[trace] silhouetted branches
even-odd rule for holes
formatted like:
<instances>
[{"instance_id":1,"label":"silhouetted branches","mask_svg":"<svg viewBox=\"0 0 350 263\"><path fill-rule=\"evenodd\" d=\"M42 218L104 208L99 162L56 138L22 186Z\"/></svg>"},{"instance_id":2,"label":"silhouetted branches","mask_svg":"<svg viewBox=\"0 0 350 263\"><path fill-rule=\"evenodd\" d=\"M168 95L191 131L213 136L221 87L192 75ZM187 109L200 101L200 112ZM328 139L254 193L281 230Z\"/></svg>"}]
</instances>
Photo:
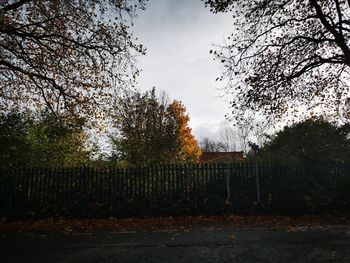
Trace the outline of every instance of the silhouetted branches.
<instances>
[{"instance_id":1,"label":"silhouetted branches","mask_svg":"<svg viewBox=\"0 0 350 263\"><path fill-rule=\"evenodd\" d=\"M135 14L136 9L144 7L143 0L113 0L65 1L61 0L53 1L46 1L28 0L16 1L6 0L0 6L0 104L1 108L18 107L42 107L46 105L53 111L67 110L79 114L91 114L96 108L110 105L110 100L120 89L130 85L138 72L134 65L134 56L143 53L144 49L142 45L135 44L129 29L131 25L130 20Z\"/></svg>"},{"instance_id":2,"label":"silhouetted branches","mask_svg":"<svg viewBox=\"0 0 350 263\"><path fill-rule=\"evenodd\" d=\"M339 106L349 95L349 87L346 83L349 72L350 60L350 10L349 1L334 0L321 1L317 0L277 1L255 0L251 1L239 0L228 0L224 1L212 0L204 1L215 12L232 12L234 19L233 33L229 36L229 43L213 53L223 64L225 68L223 75L219 79L227 83L227 91L233 94L232 108L235 113L249 109L261 110L273 116L282 117L291 107L303 106L309 110L321 105L324 109L333 110L333 114L339 110Z\"/></svg>"}]
</instances>

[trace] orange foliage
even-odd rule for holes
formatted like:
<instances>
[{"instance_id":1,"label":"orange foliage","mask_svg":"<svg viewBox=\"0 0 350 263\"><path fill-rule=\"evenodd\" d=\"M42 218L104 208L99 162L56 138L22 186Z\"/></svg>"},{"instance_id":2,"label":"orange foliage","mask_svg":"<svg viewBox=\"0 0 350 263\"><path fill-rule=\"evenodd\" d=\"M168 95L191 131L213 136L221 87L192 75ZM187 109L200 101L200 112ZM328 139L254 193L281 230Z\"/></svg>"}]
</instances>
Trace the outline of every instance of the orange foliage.
<instances>
[{"instance_id":1,"label":"orange foliage","mask_svg":"<svg viewBox=\"0 0 350 263\"><path fill-rule=\"evenodd\" d=\"M173 100L169 107L177 121L179 129L178 142L180 146L180 151L178 156L179 156L180 161L197 161L202 153L198 144L198 143L192 133L192 129L188 126L189 118L188 114L186 114L186 107L180 102L182 101Z\"/></svg>"}]
</instances>

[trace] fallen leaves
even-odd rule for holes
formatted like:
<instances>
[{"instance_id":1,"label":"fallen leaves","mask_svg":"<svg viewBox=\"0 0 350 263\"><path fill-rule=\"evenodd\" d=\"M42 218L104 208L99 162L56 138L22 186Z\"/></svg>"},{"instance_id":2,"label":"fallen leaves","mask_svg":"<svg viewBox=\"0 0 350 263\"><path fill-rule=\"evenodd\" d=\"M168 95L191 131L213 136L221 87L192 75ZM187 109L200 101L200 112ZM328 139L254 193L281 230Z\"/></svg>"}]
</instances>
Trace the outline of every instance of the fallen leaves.
<instances>
[{"instance_id":1,"label":"fallen leaves","mask_svg":"<svg viewBox=\"0 0 350 263\"><path fill-rule=\"evenodd\" d=\"M144 218L138 219L134 218L124 219L111 218L105 219L78 219L50 218L43 220L16 222L0 222L0 234L7 234L17 233L28 234L59 233L69 235L76 232L87 233L87 232L110 231L118 232L143 231L155 230L167 232L177 232L175 231L189 232L193 228L204 228L210 231L221 228L223 225L227 225L243 227L245 226L268 227L282 227L287 229L291 232L296 231L301 231L305 228L319 227L331 225L350 225L350 217L306 217L260 216L243 216L234 215L230 216L192 216L174 217ZM233 235L228 238L234 239Z\"/></svg>"}]
</instances>

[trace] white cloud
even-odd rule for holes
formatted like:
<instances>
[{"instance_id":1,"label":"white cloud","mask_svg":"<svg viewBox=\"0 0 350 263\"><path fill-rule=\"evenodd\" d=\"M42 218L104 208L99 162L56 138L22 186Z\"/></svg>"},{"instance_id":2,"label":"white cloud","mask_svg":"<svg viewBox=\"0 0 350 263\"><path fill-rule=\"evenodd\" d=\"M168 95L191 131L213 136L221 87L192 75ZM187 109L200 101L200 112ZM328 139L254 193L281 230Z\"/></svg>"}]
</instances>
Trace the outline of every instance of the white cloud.
<instances>
[{"instance_id":1,"label":"white cloud","mask_svg":"<svg viewBox=\"0 0 350 263\"><path fill-rule=\"evenodd\" d=\"M181 100L186 106L191 118L191 125L196 135L205 137L201 134L215 133L215 123L219 123L224 120L224 115L229 112L229 104L219 97L223 92L218 90L219 86L215 80L220 74L219 64L213 60L209 52L213 43L219 44L223 42L224 36L228 34L232 28L231 18L228 14L214 15L205 7L202 1L179 0L175 1L161 0L152 0L146 8L135 21L135 34L148 49L146 56L139 58L138 65L143 71L139 79L139 87L143 90L149 89L154 86L167 92L171 98ZM209 133L204 130L209 130Z\"/></svg>"}]
</instances>

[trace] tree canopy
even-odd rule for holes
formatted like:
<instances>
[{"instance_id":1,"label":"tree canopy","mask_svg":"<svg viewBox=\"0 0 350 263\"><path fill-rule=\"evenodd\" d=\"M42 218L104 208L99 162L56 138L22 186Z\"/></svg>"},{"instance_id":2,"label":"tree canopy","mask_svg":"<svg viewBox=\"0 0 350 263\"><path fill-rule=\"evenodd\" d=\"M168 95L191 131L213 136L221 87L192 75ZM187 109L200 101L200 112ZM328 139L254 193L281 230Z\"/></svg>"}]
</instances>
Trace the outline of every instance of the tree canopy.
<instances>
[{"instance_id":1,"label":"tree canopy","mask_svg":"<svg viewBox=\"0 0 350 263\"><path fill-rule=\"evenodd\" d=\"M261 148L258 154L259 157L265 160L280 161L350 161L350 128L348 124L338 127L321 118L319 119L310 119L291 125L293 126L286 127L275 135L272 139Z\"/></svg>"},{"instance_id":2,"label":"tree canopy","mask_svg":"<svg viewBox=\"0 0 350 263\"><path fill-rule=\"evenodd\" d=\"M348 79L350 62L350 1L336 0L298 0L294 1L284 0L205 0L206 5L210 7L213 12L232 12L234 21L233 33L228 37L227 44L214 51L215 56L224 64L224 71L219 80L227 82L227 91L233 96L232 103L232 109L234 113L247 109L262 110L270 116L280 117L287 113L291 106L310 110L320 107L325 112L329 112L333 115L340 115L345 122L349 117L350 104Z\"/></svg>"},{"instance_id":3,"label":"tree canopy","mask_svg":"<svg viewBox=\"0 0 350 263\"><path fill-rule=\"evenodd\" d=\"M189 126L189 121L190 119L188 114L186 114L186 108L180 101L174 100L168 107L171 114L175 120L177 125L176 130L178 147L176 156L175 160L182 162L193 161L197 160L201 154L201 150L193 134L192 135L192 130Z\"/></svg>"},{"instance_id":4,"label":"tree canopy","mask_svg":"<svg viewBox=\"0 0 350 263\"><path fill-rule=\"evenodd\" d=\"M128 164L135 165L141 165L167 163L194 160L199 157L200 151L188 125L189 116L185 114L186 109L179 101L173 101L170 105L165 94L157 97L155 89L144 93L138 92L129 93L124 97L119 99L115 106L116 116L113 121L117 132L111 136L114 147L114 155L120 160L125 160Z\"/></svg>"},{"instance_id":5,"label":"tree canopy","mask_svg":"<svg viewBox=\"0 0 350 263\"><path fill-rule=\"evenodd\" d=\"M70 1L62 0L6 0L0 2L0 109L31 107L41 108L48 107L52 111L58 112L64 109L76 114L85 113L91 114L99 108L106 108L117 91L130 83L138 72L133 66L134 56L144 52L143 46L136 44L130 30L130 18L134 16L136 9L143 8L145 0L90 0L84 1L74 0Z\"/></svg>"},{"instance_id":6,"label":"tree canopy","mask_svg":"<svg viewBox=\"0 0 350 263\"><path fill-rule=\"evenodd\" d=\"M83 128L84 123L84 119L73 119L68 116L61 116L58 120L56 115L46 113L39 116L33 116L33 114L12 112L7 114L1 114L0 119L0 165L2 168L6 167L10 168L31 167L77 166L89 162L91 151L86 148L86 140L87 136Z\"/></svg>"},{"instance_id":7,"label":"tree canopy","mask_svg":"<svg viewBox=\"0 0 350 263\"><path fill-rule=\"evenodd\" d=\"M216 141L206 137L202 139L199 144L202 151L205 152L224 152L228 151L227 146L225 143L218 141Z\"/></svg>"}]
</instances>

